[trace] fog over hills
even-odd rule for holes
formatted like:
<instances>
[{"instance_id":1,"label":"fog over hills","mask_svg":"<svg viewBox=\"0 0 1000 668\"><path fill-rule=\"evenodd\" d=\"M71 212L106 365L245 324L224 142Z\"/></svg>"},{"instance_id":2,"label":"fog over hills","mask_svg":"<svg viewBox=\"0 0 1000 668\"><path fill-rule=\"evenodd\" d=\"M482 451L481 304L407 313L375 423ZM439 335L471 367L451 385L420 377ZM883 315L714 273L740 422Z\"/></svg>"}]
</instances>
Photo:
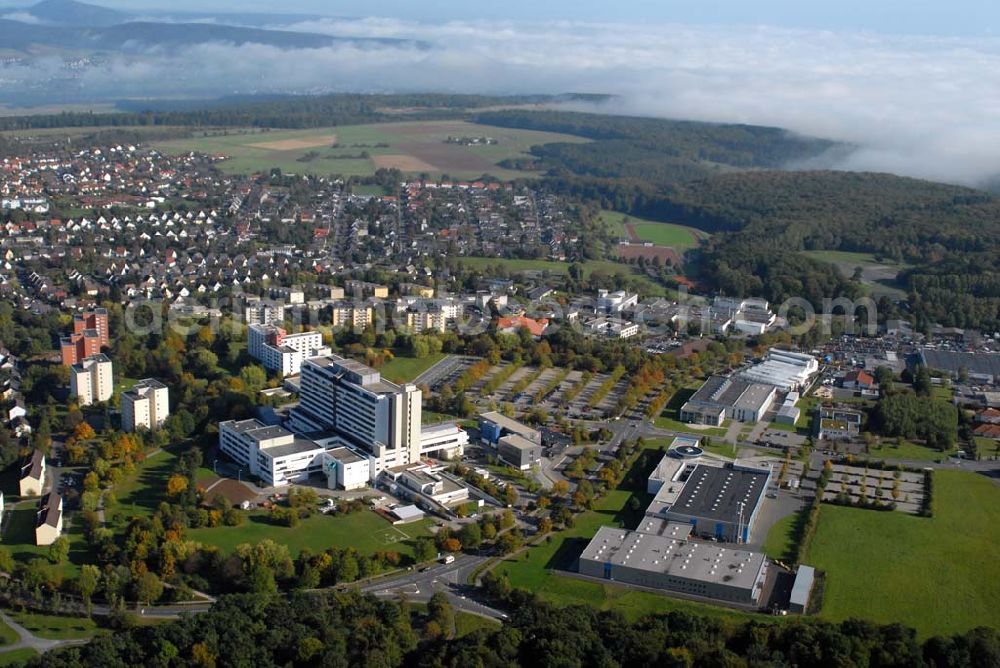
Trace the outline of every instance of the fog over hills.
<instances>
[{"instance_id":1,"label":"fog over hills","mask_svg":"<svg viewBox=\"0 0 1000 668\"><path fill-rule=\"evenodd\" d=\"M596 109L601 112L785 127L794 132L846 142L861 148L829 167L883 171L974 185L1000 172L1000 158L992 148L1000 139L1000 82L991 73L1000 70L1000 39L894 35L754 26L614 23L483 21L418 22L378 16L348 18L299 14L173 12L168 8L126 12L65 0L47 0L36 5L0 12L0 81L0 101L9 105L112 102L123 99L193 99L237 95L348 92L451 92L497 94L538 94L578 91L615 95Z\"/></svg>"}]
</instances>

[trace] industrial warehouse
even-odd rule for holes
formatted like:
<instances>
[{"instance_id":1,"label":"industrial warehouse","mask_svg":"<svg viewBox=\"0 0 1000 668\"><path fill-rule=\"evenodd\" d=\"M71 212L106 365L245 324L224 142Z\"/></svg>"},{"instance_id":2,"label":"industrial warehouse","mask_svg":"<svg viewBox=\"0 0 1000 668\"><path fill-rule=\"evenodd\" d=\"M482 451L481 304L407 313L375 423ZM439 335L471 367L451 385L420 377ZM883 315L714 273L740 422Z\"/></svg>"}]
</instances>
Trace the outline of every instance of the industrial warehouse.
<instances>
[{"instance_id":1,"label":"industrial warehouse","mask_svg":"<svg viewBox=\"0 0 1000 668\"><path fill-rule=\"evenodd\" d=\"M748 542L771 477L770 467L748 466L705 457L696 438L678 437L647 479L647 492L654 495L636 531L603 526L580 555L578 568L580 575L712 599L740 606L759 606L766 576L768 560L762 553L695 540L699 537L721 542L744 544Z\"/></svg>"},{"instance_id":2,"label":"industrial warehouse","mask_svg":"<svg viewBox=\"0 0 1000 668\"><path fill-rule=\"evenodd\" d=\"M629 584L660 589L748 606L758 606L763 588L767 570L765 554L687 540L690 528L678 523L646 518L636 532L612 527L601 527L580 556L579 571L582 575Z\"/></svg>"},{"instance_id":3,"label":"industrial warehouse","mask_svg":"<svg viewBox=\"0 0 1000 668\"><path fill-rule=\"evenodd\" d=\"M689 524L693 534L734 543L747 543L771 475L771 470L745 466L736 463L726 464L706 458L686 459L668 453L653 472L646 489L655 496L645 512L646 516Z\"/></svg>"}]
</instances>

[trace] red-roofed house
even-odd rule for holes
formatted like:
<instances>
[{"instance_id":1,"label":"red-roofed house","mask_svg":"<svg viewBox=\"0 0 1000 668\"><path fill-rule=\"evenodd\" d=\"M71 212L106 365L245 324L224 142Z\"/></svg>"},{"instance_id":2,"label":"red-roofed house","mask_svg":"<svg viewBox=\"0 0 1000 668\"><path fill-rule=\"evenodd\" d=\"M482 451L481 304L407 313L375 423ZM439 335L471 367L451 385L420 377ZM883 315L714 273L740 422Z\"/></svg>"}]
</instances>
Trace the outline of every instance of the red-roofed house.
<instances>
[{"instance_id":1,"label":"red-roofed house","mask_svg":"<svg viewBox=\"0 0 1000 668\"><path fill-rule=\"evenodd\" d=\"M864 370L854 370L847 373L842 380L842 387L846 389L867 390L873 389L876 385L874 378Z\"/></svg>"},{"instance_id":2,"label":"red-roofed house","mask_svg":"<svg viewBox=\"0 0 1000 668\"><path fill-rule=\"evenodd\" d=\"M503 317L498 318L497 330L506 333L514 333L523 328L528 330L534 338L541 337L549 323L548 319L540 319L536 320L523 316Z\"/></svg>"}]
</instances>

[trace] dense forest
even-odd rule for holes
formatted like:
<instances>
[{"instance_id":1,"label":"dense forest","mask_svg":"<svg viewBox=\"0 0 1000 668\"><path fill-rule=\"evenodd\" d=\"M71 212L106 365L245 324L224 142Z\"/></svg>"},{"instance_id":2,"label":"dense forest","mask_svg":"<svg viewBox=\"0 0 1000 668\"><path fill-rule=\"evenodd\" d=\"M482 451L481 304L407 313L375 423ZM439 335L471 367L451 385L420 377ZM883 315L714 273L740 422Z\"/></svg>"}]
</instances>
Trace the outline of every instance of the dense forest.
<instances>
[{"instance_id":1,"label":"dense forest","mask_svg":"<svg viewBox=\"0 0 1000 668\"><path fill-rule=\"evenodd\" d=\"M407 601L382 601L355 593L300 594L290 597L250 595L224 596L210 611L164 625L134 627L120 633L99 636L86 645L50 651L28 665L50 668L74 668L80 666L346 666L455 666L595 666L818 666L939 667L994 666L1000 662L1000 640L994 630L979 628L959 636L917 642L914 630L897 625L882 626L852 619L838 624L814 621L733 623L676 612L650 616L631 622L619 614L585 607L555 608L535 600L529 593L514 592L515 603L508 624L481 629L459 638L450 638L455 615L443 595L432 598L426 615L415 613Z\"/></svg>"},{"instance_id":2,"label":"dense forest","mask_svg":"<svg viewBox=\"0 0 1000 668\"><path fill-rule=\"evenodd\" d=\"M585 137L595 141L581 144L555 143L532 147L534 160L519 166L544 169L552 176L569 174L601 178L636 179L656 185L697 178L738 169L764 168L777 169L792 163L813 159L843 147L831 141L797 136L779 128L588 114L570 112L505 110L475 114L472 118L477 122L495 126L558 132Z\"/></svg>"},{"instance_id":3,"label":"dense forest","mask_svg":"<svg viewBox=\"0 0 1000 668\"><path fill-rule=\"evenodd\" d=\"M127 111L111 113L71 112L5 117L0 119L0 131L82 127L134 127L163 126L288 128L293 129L406 120L418 120L465 117L470 109L501 105L525 104L566 99L554 96L515 96L503 97L449 94L411 94L389 95L336 94L320 96L295 96L235 97L193 106L152 102L146 104L126 103Z\"/></svg>"}]
</instances>

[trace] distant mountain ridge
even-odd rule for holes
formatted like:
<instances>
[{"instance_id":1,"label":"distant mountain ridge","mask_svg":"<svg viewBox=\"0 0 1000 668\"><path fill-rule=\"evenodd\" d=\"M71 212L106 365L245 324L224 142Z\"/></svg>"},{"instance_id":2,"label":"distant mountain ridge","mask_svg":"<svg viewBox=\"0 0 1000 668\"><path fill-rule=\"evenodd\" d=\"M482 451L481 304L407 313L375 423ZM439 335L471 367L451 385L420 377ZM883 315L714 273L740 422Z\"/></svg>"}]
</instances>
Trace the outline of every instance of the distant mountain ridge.
<instances>
[{"instance_id":1,"label":"distant mountain ridge","mask_svg":"<svg viewBox=\"0 0 1000 668\"><path fill-rule=\"evenodd\" d=\"M238 45L258 44L285 49L312 49L344 44L371 46L405 45L423 47L427 45L412 40L354 37L345 38L316 33L298 32L212 23L184 23L139 19L134 15L73 0L44 0L34 6L7 13L5 19L0 19L0 47L30 53L36 50L64 49L69 50L136 52L155 47L167 49L206 43L222 43ZM24 13L33 17L39 22L20 21L16 18Z\"/></svg>"},{"instance_id":2,"label":"distant mountain ridge","mask_svg":"<svg viewBox=\"0 0 1000 668\"><path fill-rule=\"evenodd\" d=\"M130 15L124 12L96 5L79 2L75 0L44 0L21 11L21 13L29 14L45 24L84 27L105 27L125 22L130 19Z\"/></svg>"}]
</instances>

